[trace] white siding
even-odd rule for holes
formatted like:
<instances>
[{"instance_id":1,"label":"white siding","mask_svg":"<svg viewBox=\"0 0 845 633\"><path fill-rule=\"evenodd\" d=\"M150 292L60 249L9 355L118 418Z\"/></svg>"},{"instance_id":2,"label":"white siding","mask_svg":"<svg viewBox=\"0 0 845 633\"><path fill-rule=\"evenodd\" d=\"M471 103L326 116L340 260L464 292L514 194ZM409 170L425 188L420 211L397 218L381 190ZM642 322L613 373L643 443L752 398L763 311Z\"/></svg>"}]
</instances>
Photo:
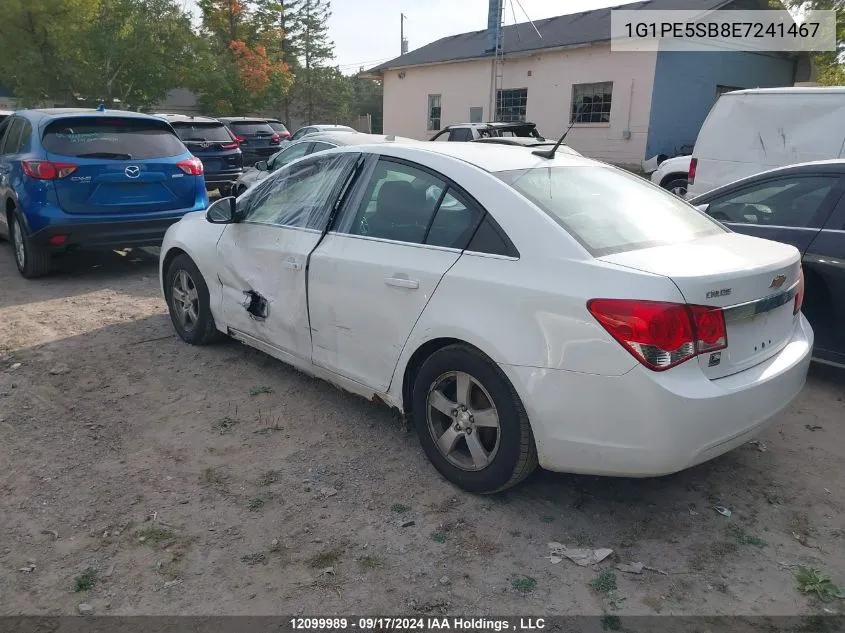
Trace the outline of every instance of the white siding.
<instances>
[{"instance_id":1,"label":"white siding","mask_svg":"<svg viewBox=\"0 0 845 633\"><path fill-rule=\"evenodd\" d=\"M576 124L567 138L567 143L588 156L620 164L640 165L645 152L657 52L611 53L609 45L597 45L563 51L543 52L534 56L506 60L504 68L502 87L506 89L528 88L527 119L537 124L541 133L548 138L558 138L568 128L573 84L613 81L613 93L610 124ZM441 125L469 122L471 106L484 106L484 120L491 120L490 103L491 60L479 60L387 71L384 78L384 133L428 140L435 133L426 130L428 94L441 94ZM630 131L630 139L624 139L625 130Z\"/></svg>"}]
</instances>

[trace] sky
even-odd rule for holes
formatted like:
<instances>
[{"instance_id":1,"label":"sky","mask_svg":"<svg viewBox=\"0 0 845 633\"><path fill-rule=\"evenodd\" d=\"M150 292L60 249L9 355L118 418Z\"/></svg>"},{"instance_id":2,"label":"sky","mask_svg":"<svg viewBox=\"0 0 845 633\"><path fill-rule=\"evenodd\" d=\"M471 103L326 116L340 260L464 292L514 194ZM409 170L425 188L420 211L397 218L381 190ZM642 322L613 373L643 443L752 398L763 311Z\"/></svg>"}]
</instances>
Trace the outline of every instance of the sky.
<instances>
[{"instance_id":1,"label":"sky","mask_svg":"<svg viewBox=\"0 0 845 633\"><path fill-rule=\"evenodd\" d=\"M335 62L345 74L356 73L361 66L369 68L398 56L400 52L400 14L405 13L405 36L409 41L409 50L413 50L446 36L486 28L487 20L488 0L332 0L332 16L329 23L330 34L335 44ZM526 22L526 13L533 20L623 4L626 0L505 0L505 24L514 24L514 11L518 23Z\"/></svg>"}]
</instances>

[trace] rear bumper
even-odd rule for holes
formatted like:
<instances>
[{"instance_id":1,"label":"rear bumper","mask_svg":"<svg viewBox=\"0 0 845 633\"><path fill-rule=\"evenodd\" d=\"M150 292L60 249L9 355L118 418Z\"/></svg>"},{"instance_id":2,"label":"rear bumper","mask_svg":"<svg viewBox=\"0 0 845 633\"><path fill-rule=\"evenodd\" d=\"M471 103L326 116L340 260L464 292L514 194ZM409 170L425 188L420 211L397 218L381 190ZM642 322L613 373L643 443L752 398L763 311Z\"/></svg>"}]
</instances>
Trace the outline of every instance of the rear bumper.
<instances>
[{"instance_id":1,"label":"rear bumper","mask_svg":"<svg viewBox=\"0 0 845 633\"><path fill-rule=\"evenodd\" d=\"M232 185L239 179L243 172L243 170L238 170L236 171L214 173L207 173L204 175L206 187L213 187L221 185Z\"/></svg>"},{"instance_id":2,"label":"rear bumper","mask_svg":"<svg viewBox=\"0 0 845 633\"><path fill-rule=\"evenodd\" d=\"M777 413L790 404L804 386L813 348L813 331L802 314L795 322L792 339L777 355L747 370L716 380L706 379L697 362L688 362L666 372L657 373L640 366L621 376L612 377L527 367L501 366L521 395L531 422L541 466L554 471L604 475L643 477L670 474L714 458L746 442L766 427Z\"/></svg>"},{"instance_id":3,"label":"rear bumper","mask_svg":"<svg viewBox=\"0 0 845 633\"><path fill-rule=\"evenodd\" d=\"M112 249L128 247L155 246L161 245L165 233L170 226L181 219L183 212L165 217L159 217L154 219L104 222L89 222L67 225L50 226L27 237L31 242L55 252L60 252L73 248ZM50 245L49 239L60 235L67 235L67 240L59 246Z\"/></svg>"}]
</instances>

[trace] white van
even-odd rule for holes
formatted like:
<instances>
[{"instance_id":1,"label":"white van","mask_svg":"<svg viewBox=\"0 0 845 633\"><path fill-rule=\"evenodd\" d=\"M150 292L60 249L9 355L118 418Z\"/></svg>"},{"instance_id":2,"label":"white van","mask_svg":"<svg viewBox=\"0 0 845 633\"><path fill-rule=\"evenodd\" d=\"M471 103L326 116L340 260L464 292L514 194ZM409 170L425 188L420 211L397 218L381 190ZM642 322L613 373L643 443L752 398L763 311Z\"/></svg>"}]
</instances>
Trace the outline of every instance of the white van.
<instances>
[{"instance_id":1,"label":"white van","mask_svg":"<svg viewBox=\"0 0 845 633\"><path fill-rule=\"evenodd\" d=\"M689 168L689 179L686 197L690 198L741 178L774 168L791 164L842 157L845 143L845 87L809 88L777 88L741 90L723 94L713 106L699 132Z\"/></svg>"}]
</instances>

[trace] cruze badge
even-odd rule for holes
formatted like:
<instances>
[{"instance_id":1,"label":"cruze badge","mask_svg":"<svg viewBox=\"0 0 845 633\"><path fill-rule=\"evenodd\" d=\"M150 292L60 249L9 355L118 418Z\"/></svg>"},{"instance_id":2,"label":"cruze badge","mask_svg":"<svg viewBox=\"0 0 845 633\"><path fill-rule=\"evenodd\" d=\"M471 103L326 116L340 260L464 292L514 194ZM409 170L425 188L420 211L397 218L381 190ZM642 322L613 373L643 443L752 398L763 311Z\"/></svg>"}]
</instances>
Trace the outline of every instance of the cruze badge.
<instances>
[{"instance_id":1,"label":"cruze badge","mask_svg":"<svg viewBox=\"0 0 845 633\"><path fill-rule=\"evenodd\" d=\"M724 289L714 290L706 292L706 298L709 299L726 296L730 295L732 291L729 287Z\"/></svg>"}]
</instances>

